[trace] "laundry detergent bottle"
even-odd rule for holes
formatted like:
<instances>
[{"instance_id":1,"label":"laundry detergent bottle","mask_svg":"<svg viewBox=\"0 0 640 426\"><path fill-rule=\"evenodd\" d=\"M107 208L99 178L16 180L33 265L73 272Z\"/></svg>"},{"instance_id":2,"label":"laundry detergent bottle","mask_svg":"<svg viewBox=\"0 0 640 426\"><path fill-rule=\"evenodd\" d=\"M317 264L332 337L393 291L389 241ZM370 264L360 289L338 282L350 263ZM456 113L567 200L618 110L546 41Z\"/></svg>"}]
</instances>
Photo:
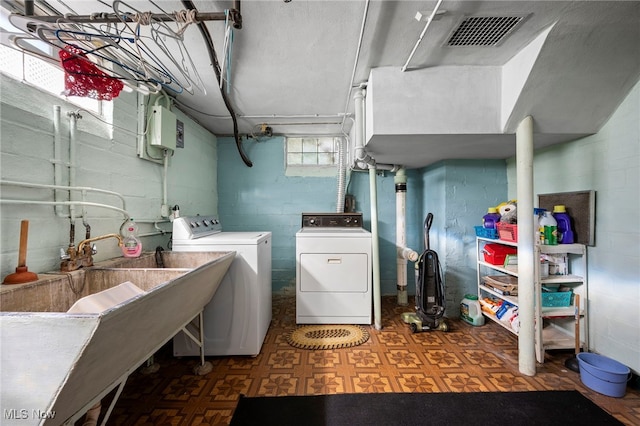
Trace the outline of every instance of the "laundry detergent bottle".
<instances>
[{"instance_id":1,"label":"laundry detergent bottle","mask_svg":"<svg viewBox=\"0 0 640 426\"><path fill-rule=\"evenodd\" d=\"M564 205L554 205L553 216L557 223L558 237L558 243L563 244L570 244L574 243L574 234L571 227L571 219L567 212Z\"/></svg>"},{"instance_id":2,"label":"laundry detergent bottle","mask_svg":"<svg viewBox=\"0 0 640 426\"><path fill-rule=\"evenodd\" d=\"M484 317L481 312L481 307L477 295L471 294L466 294L462 300L460 304L460 318L472 325L477 326L484 325Z\"/></svg>"},{"instance_id":3,"label":"laundry detergent bottle","mask_svg":"<svg viewBox=\"0 0 640 426\"><path fill-rule=\"evenodd\" d=\"M488 207L488 212L487 214L483 216L483 227L485 228L492 229L496 229L496 225L499 221L501 217L501 216L498 212L497 208L493 207L489 208Z\"/></svg>"},{"instance_id":4,"label":"laundry detergent bottle","mask_svg":"<svg viewBox=\"0 0 640 426\"><path fill-rule=\"evenodd\" d=\"M124 257L134 258L140 256L142 251L142 245L141 241L137 238L138 228L132 217L125 226L123 242L122 250Z\"/></svg>"}]
</instances>

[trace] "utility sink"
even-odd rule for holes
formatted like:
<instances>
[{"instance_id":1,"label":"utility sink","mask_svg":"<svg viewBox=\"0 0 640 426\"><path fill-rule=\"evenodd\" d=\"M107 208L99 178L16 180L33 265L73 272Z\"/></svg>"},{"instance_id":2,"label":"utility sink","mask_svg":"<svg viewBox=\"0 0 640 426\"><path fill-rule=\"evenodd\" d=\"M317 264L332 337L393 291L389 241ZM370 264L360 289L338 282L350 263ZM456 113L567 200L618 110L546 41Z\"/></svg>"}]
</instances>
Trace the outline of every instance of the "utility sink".
<instances>
[{"instance_id":1,"label":"utility sink","mask_svg":"<svg viewBox=\"0 0 640 426\"><path fill-rule=\"evenodd\" d=\"M144 254L139 258L117 258L83 270L60 274L41 274L38 282L0 287L0 362L2 366L0 404L4 411L29 409L29 418L3 418L3 424L62 424L76 419L112 390L201 312L213 296L235 256L235 252L162 252ZM45 415L33 418L31 410Z\"/></svg>"}]
</instances>

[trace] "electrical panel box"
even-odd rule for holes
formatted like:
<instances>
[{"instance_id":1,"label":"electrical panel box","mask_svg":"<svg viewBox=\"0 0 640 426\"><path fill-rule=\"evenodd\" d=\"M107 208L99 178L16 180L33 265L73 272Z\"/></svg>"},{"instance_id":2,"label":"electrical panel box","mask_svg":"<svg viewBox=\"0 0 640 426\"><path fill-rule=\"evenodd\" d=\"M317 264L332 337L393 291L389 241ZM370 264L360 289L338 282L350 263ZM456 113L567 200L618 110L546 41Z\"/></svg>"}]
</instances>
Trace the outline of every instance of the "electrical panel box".
<instances>
[{"instance_id":1,"label":"electrical panel box","mask_svg":"<svg viewBox=\"0 0 640 426\"><path fill-rule=\"evenodd\" d=\"M179 134L178 129L178 121L176 115L166 108L158 105L157 105L152 108L149 127L149 144L153 147L175 151L176 147L176 142Z\"/></svg>"}]
</instances>

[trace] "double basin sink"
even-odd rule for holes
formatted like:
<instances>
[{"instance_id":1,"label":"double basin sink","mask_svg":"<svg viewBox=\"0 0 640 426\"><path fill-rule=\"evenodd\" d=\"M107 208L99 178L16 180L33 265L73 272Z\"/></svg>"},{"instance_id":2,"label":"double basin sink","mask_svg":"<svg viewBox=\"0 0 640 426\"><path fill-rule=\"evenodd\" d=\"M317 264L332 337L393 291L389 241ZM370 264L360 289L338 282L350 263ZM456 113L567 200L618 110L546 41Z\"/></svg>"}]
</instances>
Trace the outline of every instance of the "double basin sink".
<instances>
[{"instance_id":1,"label":"double basin sink","mask_svg":"<svg viewBox=\"0 0 640 426\"><path fill-rule=\"evenodd\" d=\"M200 313L213 296L235 256L235 252L174 252L162 251L158 253L144 253L140 258L119 258L99 263L92 267L68 273L40 275L38 281L19 285L3 286L0 290L0 363L2 367L0 378L0 406L5 410L25 410L47 414L41 417L8 419L6 424L60 424L76 418L111 391Z\"/></svg>"}]
</instances>

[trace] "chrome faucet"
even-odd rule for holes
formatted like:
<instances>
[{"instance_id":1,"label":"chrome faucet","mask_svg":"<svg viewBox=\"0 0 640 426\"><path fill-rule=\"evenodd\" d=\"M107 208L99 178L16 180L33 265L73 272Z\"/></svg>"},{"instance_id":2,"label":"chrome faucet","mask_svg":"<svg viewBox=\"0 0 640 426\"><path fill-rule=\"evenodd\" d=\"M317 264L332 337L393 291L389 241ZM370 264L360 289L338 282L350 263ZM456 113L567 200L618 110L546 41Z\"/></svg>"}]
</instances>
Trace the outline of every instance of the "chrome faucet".
<instances>
[{"instance_id":1,"label":"chrome faucet","mask_svg":"<svg viewBox=\"0 0 640 426\"><path fill-rule=\"evenodd\" d=\"M91 246L90 243L109 238L117 238L119 247L123 247L123 239L120 234L112 233L83 240L78 244L77 249L71 245L67 250L65 255L61 257L61 271L68 272L76 270L84 266L93 266L93 260L92 256L96 253L95 245Z\"/></svg>"}]
</instances>

